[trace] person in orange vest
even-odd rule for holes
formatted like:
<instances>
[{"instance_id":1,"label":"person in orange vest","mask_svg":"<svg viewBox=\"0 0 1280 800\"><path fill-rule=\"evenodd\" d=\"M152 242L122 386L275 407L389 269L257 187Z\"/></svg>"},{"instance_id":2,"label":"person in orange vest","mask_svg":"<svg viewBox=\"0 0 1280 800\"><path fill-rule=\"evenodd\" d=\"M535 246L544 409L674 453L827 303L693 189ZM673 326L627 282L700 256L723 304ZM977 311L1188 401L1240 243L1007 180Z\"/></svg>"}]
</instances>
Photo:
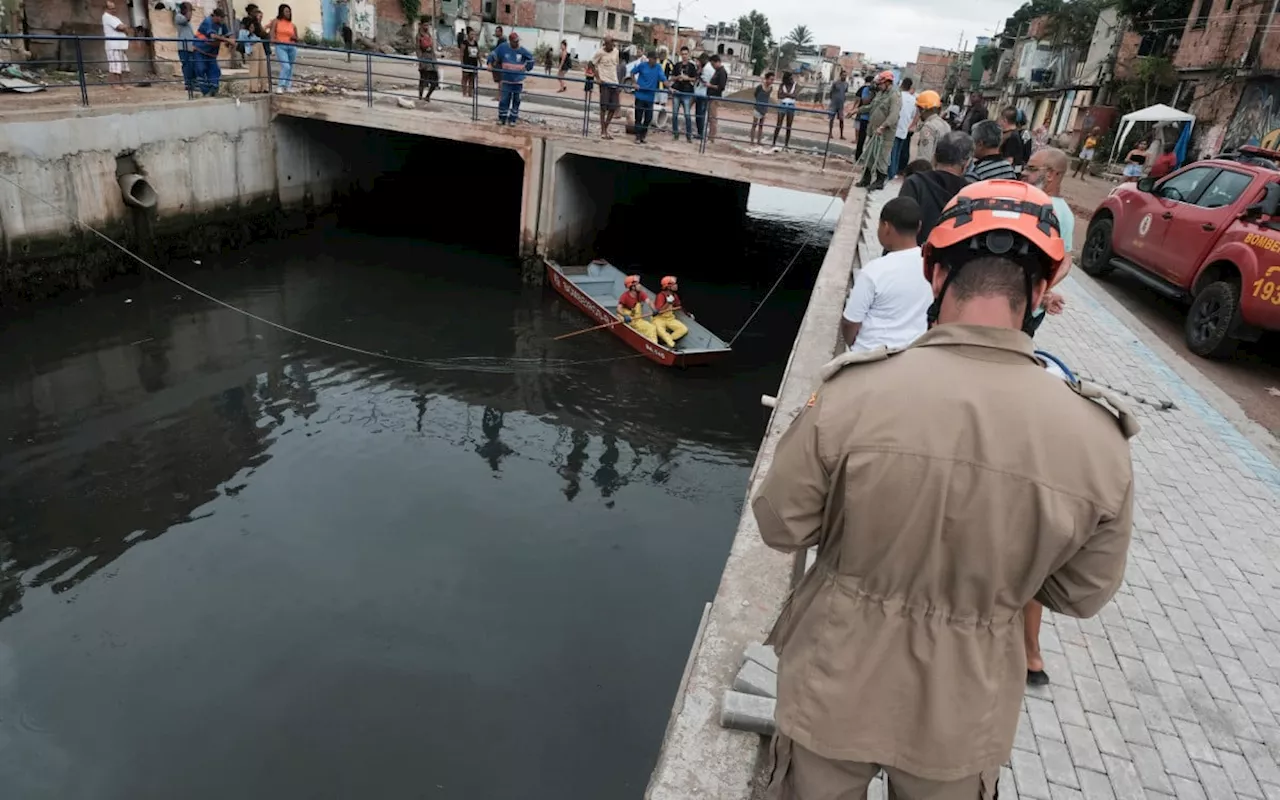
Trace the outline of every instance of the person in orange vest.
<instances>
[{"instance_id":1,"label":"person in orange vest","mask_svg":"<svg viewBox=\"0 0 1280 800\"><path fill-rule=\"evenodd\" d=\"M678 293L678 282L676 276L666 276L661 279L661 290L655 299L653 306L655 311L654 326L658 337L666 347L674 349L677 341L688 334L688 327L677 319L674 311L683 308Z\"/></svg>"},{"instance_id":2,"label":"person in orange vest","mask_svg":"<svg viewBox=\"0 0 1280 800\"><path fill-rule=\"evenodd\" d=\"M624 291L618 301L617 312L620 318L625 321L633 329L652 342L657 343L657 339L654 325L645 318L644 308L649 298L640 286L640 279L638 275L629 275L624 280Z\"/></svg>"}]
</instances>

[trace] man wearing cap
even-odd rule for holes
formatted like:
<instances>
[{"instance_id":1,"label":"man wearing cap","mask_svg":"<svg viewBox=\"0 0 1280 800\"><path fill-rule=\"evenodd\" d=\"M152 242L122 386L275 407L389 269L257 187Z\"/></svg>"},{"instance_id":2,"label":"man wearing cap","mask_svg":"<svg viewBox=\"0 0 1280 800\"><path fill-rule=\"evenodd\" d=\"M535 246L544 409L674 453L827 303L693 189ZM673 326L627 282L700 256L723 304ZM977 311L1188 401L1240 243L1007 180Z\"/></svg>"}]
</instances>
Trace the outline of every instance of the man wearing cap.
<instances>
[{"instance_id":1,"label":"man wearing cap","mask_svg":"<svg viewBox=\"0 0 1280 800\"><path fill-rule=\"evenodd\" d=\"M197 60L197 83L203 96L216 96L219 90L221 74L218 59L221 42L234 46L235 42L230 36L230 32L225 20L225 12L218 6L200 24L196 33L195 55Z\"/></svg>"},{"instance_id":2,"label":"man wearing cap","mask_svg":"<svg viewBox=\"0 0 1280 800\"><path fill-rule=\"evenodd\" d=\"M901 115L902 94L894 85L894 74L886 69L876 76L875 83L877 93L869 111L868 131L870 136L861 160L863 174L857 186L874 190L882 189L889 172L897 130Z\"/></svg>"},{"instance_id":3,"label":"man wearing cap","mask_svg":"<svg viewBox=\"0 0 1280 800\"><path fill-rule=\"evenodd\" d=\"M774 549L799 553L816 546L816 561L792 593L769 639L779 653L774 764L767 796L773 800L809 800L863 797L876 773L885 769L890 796L905 800L993 800L1001 766L1010 758L1025 686L1023 609L1033 597L1056 613L1085 618L1097 614L1120 587L1130 541L1134 482L1128 441L1138 426L1119 401L1096 387L1054 377L1036 357L1023 325L1048 288L1069 265L1049 196L1024 182L993 180L966 186L949 205L923 248L924 275L936 297L928 315L937 324L903 351L881 349L843 354L820 371L823 382L784 435L751 505L763 540Z\"/></svg>"}]
</instances>

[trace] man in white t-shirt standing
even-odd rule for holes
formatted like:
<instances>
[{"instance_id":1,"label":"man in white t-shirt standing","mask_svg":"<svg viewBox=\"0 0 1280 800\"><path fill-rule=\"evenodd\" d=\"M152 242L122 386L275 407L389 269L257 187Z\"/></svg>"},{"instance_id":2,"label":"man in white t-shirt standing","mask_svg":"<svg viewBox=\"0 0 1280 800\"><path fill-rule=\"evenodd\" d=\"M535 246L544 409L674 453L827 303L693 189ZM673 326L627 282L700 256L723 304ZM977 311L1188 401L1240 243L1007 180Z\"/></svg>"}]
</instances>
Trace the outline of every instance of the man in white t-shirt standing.
<instances>
[{"instance_id":1,"label":"man in white t-shirt standing","mask_svg":"<svg viewBox=\"0 0 1280 800\"><path fill-rule=\"evenodd\" d=\"M905 348L926 331L928 310L934 299L933 289L924 276L922 252L916 240L921 220L920 207L912 197L898 197L888 201L882 209L877 234L887 254L870 262L857 275L846 305L840 331L850 351L867 351L882 347L893 349Z\"/></svg>"},{"instance_id":2,"label":"man in white t-shirt standing","mask_svg":"<svg viewBox=\"0 0 1280 800\"><path fill-rule=\"evenodd\" d=\"M130 71L127 55L129 31L122 21L113 14L116 7L113 0L107 0L102 18L103 32L105 38L105 50L108 72L108 82L114 82L118 90L124 90L123 73Z\"/></svg>"},{"instance_id":3,"label":"man in white t-shirt standing","mask_svg":"<svg viewBox=\"0 0 1280 800\"><path fill-rule=\"evenodd\" d=\"M897 127L887 179L893 179L900 172L904 170L910 157L908 140L917 111L916 96L912 90L914 85L911 77L902 78L900 85L902 98L902 104Z\"/></svg>"}]
</instances>

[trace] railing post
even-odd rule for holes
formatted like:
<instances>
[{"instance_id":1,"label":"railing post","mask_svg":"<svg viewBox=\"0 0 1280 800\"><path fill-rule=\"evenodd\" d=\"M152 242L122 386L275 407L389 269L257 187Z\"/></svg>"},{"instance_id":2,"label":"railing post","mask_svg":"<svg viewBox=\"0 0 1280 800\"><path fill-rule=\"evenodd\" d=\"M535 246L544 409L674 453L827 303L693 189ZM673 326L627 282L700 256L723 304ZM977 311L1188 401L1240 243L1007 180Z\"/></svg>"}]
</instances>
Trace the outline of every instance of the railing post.
<instances>
[{"instance_id":1,"label":"railing post","mask_svg":"<svg viewBox=\"0 0 1280 800\"><path fill-rule=\"evenodd\" d=\"M585 138L589 136L590 124L590 108L591 96L590 92L584 90L584 107L582 135Z\"/></svg>"},{"instance_id":2,"label":"railing post","mask_svg":"<svg viewBox=\"0 0 1280 800\"><path fill-rule=\"evenodd\" d=\"M703 129L699 144L699 153L703 155L706 151L707 144L710 134L711 121L713 110L712 103L715 99L708 95L706 99L705 109L706 113L703 122ZM695 116L696 114L696 105L695 107Z\"/></svg>"},{"instance_id":3,"label":"railing post","mask_svg":"<svg viewBox=\"0 0 1280 800\"><path fill-rule=\"evenodd\" d=\"M82 39L78 35L75 39L75 48L78 78L81 95L81 101L84 106L89 106L89 98L88 94L82 48Z\"/></svg>"},{"instance_id":4,"label":"railing post","mask_svg":"<svg viewBox=\"0 0 1280 800\"><path fill-rule=\"evenodd\" d=\"M373 107L374 103L373 84L372 53L366 53L366 77L367 103L369 107Z\"/></svg>"},{"instance_id":5,"label":"railing post","mask_svg":"<svg viewBox=\"0 0 1280 800\"><path fill-rule=\"evenodd\" d=\"M276 53L274 49L269 47L271 43L263 40L262 45L264 49L264 57L266 58L267 88L268 95L274 93L275 88L274 83L272 63Z\"/></svg>"},{"instance_id":6,"label":"railing post","mask_svg":"<svg viewBox=\"0 0 1280 800\"><path fill-rule=\"evenodd\" d=\"M478 99L479 95L479 68L477 64L473 74L472 87L472 121L479 121L479 103Z\"/></svg>"},{"instance_id":7,"label":"railing post","mask_svg":"<svg viewBox=\"0 0 1280 800\"><path fill-rule=\"evenodd\" d=\"M829 119L829 124L828 133L825 146L821 170L825 171L832 139L832 129L834 126L833 119Z\"/></svg>"}]
</instances>

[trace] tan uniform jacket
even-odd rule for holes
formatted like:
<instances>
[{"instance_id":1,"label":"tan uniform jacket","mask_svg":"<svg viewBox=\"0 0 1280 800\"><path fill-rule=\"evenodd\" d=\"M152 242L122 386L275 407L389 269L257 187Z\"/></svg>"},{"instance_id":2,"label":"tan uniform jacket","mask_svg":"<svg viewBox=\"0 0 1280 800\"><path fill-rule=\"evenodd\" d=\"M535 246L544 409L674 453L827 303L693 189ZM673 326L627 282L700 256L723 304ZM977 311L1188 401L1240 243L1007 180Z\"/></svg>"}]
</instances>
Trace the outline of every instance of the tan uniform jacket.
<instances>
[{"instance_id":1,"label":"tan uniform jacket","mask_svg":"<svg viewBox=\"0 0 1280 800\"><path fill-rule=\"evenodd\" d=\"M1025 680L1022 608L1034 597L1056 612L1084 618L1097 613L1120 586L1130 539L1134 484L1128 442L1137 424L1112 398L1112 408L1091 400L1034 361L1031 338L1016 330L954 325L939 325L891 359L884 350L842 356L828 368L826 381L784 436L752 506L763 540L784 552L818 545L818 560L790 597L770 639L780 648L778 731L825 758L884 764L930 780L955 780L1000 765L1010 757Z\"/></svg>"},{"instance_id":2,"label":"tan uniform jacket","mask_svg":"<svg viewBox=\"0 0 1280 800\"><path fill-rule=\"evenodd\" d=\"M882 91L872 102L869 115L869 132L875 134L882 125L887 125L886 135L890 144L895 137L902 107L902 95L900 89L895 86Z\"/></svg>"}]
</instances>

